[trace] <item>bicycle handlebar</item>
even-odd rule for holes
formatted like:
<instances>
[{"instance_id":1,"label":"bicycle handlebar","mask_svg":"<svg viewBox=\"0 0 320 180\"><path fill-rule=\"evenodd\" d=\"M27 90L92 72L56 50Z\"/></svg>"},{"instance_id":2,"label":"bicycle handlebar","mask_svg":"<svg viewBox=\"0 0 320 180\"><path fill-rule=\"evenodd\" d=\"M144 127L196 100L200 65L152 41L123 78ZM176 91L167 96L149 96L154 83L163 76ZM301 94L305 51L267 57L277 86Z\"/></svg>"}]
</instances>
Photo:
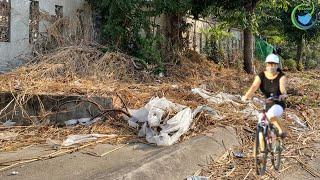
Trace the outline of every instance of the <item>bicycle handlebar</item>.
<instances>
[{"instance_id":1,"label":"bicycle handlebar","mask_svg":"<svg viewBox=\"0 0 320 180\"><path fill-rule=\"evenodd\" d=\"M281 101L281 100L280 96L274 96L267 98L266 101Z\"/></svg>"}]
</instances>

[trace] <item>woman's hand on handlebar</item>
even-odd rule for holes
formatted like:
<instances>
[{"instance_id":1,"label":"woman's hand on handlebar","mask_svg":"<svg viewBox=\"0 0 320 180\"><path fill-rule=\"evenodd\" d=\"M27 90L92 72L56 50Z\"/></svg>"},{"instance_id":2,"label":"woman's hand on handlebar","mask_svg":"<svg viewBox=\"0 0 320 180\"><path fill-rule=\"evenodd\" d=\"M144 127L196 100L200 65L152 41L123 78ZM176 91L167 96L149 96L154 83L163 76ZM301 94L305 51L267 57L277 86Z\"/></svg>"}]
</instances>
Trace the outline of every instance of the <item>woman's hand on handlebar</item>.
<instances>
[{"instance_id":1,"label":"woman's hand on handlebar","mask_svg":"<svg viewBox=\"0 0 320 180\"><path fill-rule=\"evenodd\" d=\"M279 96L280 101L281 100L284 100L288 98L288 95L287 94L283 94Z\"/></svg>"}]
</instances>

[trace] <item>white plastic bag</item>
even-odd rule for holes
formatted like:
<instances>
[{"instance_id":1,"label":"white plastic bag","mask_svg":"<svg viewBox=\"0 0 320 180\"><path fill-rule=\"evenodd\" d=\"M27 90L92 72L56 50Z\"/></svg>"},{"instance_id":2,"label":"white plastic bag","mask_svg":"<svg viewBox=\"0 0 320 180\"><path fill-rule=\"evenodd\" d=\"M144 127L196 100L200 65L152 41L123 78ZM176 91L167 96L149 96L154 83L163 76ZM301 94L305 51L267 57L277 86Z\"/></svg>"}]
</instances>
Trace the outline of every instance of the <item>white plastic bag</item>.
<instances>
[{"instance_id":1,"label":"white plastic bag","mask_svg":"<svg viewBox=\"0 0 320 180\"><path fill-rule=\"evenodd\" d=\"M70 146L76 144L92 141L94 141L98 139L98 138L107 137L115 137L118 135L113 135L97 134L88 134L84 135L69 135L66 140L63 141L62 146Z\"/></svg>"},{"instance_id":2,"label":"white plastic bag","mask_svg":"<svg viewBox=\"0 0 320 180\"><path fill-rule=\"evenodd\" d=\"M210 107L209 107L205 105L201 106L198 106L192 113L192 118L195 118L198 113L205 111L211 116L216 119L223 119L224 117L219 115L219 113Z\"/></svg>"},{"instance_id":3,"label":"white plastic bag","mask_svg":"<svg viewBox=\"0 0 320 180\"><path fill-rule=\"evenodd\" d=\"M130 121L137 122L146 122L147 120L148 113L149 113L148 109L147 109L144 107L141 108L137 110L131 109L133 110L129 110L129 113L133 116L130 119Z\"/></svg>"},{"instance_id":4,"label":"white plastic bag","mask_svg":"<svg viewBox=\"0 0 320 180\"><path fill-rule=\"evenodd\" d=\"M8 120L2 124L4 125L2 126L9 127L10 127L16 124L16 122L11 121L13 120Z\"/></svg>"},{"instance_id":5,"label":"white plastic bag","mask_svg":"<svg viewBox=\"0 0 320 180\"><path fill-rule=\"evenodd\" d=\"M149 111L148 117L147 120L148 118L148 123L150 127L155 127L160 126L161 121L163 116L165 113L165 111L159 108L155 107L151 107Z\"/></svg>"},{"instance_id":6,"label":"white plastic bag","mask_svg":"<svg viewBox=\"0 0 320 180\"><path fill-rule=\"evenodd\" d=\"M303 128L307 128L306 124L300 120L300 118L298 116L291 112L288 112L287 115L289 119L290 119L296 124Z\"/></svg>"},{"instance_id":7,"label":"white plastic bag","mask_svg":"<svg viewBox=\"0 0 320 180\"><path fill-rule=\"evenodd\" d=\"M215 95L207 91L200 88L195 88L191 90L194 94L198 94L199 95L203 98L210 102L219 104L224 103L232 103L237 105L240 104L235 101L238 101L240 98L241 97L237 95L237 96L225 93L222 92Z\"/></svg>"},{"instance_id":8,"label":"white plastic bag","mask_svg":"<svg viewBox=\"0 0 320 180\"><path fill-rule=\"evenodd\" d=\"M174 117L167 121L167 123L160 132L160 134L156 136L154 136L155 141L158 146L169 146L177 142L182 135L188 131L190 126L192 122L192 112L190 108L186 108L175 115ZM169 136L169 133L175 133L171 136Z\"/></svg>"}]
</instances>

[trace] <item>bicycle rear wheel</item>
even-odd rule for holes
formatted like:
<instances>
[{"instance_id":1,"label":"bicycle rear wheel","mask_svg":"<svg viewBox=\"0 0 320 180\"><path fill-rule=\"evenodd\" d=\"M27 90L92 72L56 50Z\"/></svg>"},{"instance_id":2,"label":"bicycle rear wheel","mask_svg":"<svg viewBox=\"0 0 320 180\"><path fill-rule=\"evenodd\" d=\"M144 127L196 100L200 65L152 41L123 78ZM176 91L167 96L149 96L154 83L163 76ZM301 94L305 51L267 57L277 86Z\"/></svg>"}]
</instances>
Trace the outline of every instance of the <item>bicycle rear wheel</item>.
<instances>
[{"instance_id":1,"label":"bicycle rear wheel","mask_svg":"<svg viewBox=\"0 0 320 180\"><path fill-rule=\"evenodd\" d=\"M278 135L275 140L273 140L270 148L271 152L271 161L273 166L275 170L279 170L280 168L281 161L282 145L282 141L280 137L279 139ZM273 132L275 136L276 133L274 128L271 128L270 130L272 134Z\"/></svg>"},{"instance_id":2,"label":"bicycle rear wheel","mask_svg":"<svg viewBox=\"0 0 320 180\"><path fill-rule=\"evenodd\" d=\"M255 162L256 171L257 175L264 175L265 171L266 171L267 157L268 152L265 140L265 137L263 132L263 128L259 127L257 127L256 134L256 138L254 150ZM262 137L264 138L261 138ZM262 139L264 140L261 140Z\"/></svg>"}]
</instances>

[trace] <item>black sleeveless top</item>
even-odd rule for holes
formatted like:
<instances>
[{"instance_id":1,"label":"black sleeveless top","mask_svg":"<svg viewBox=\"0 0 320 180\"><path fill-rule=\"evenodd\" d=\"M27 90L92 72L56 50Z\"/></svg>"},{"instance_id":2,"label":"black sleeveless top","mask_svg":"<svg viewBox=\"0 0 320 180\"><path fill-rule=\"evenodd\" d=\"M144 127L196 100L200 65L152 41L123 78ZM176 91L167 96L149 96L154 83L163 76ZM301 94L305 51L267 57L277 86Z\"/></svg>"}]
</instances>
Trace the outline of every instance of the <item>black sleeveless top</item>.
<instances>
[{"instance_id":1,"label":"black sleeveless top","mask_svg":"<svg viewBox=\"0 0 320 180\"><path fill-rule=\"evenodd\" d=\"M271 80L266 77L264 73L264 72L259 73L259 75L258 75L261 81L260 88L261 91L267 99L268 98L272 96L272 95L278 97L281 95L280 86L280 78L284 76L285 74L281 71L280 70L278 76L274 79ZM285 108L285 104L284 101L278 101L274 103L277 104ZM266 109L268 109L273 105L267 105L267 107L270 106L270 107Z\"/></svg>"}]
</instances>

